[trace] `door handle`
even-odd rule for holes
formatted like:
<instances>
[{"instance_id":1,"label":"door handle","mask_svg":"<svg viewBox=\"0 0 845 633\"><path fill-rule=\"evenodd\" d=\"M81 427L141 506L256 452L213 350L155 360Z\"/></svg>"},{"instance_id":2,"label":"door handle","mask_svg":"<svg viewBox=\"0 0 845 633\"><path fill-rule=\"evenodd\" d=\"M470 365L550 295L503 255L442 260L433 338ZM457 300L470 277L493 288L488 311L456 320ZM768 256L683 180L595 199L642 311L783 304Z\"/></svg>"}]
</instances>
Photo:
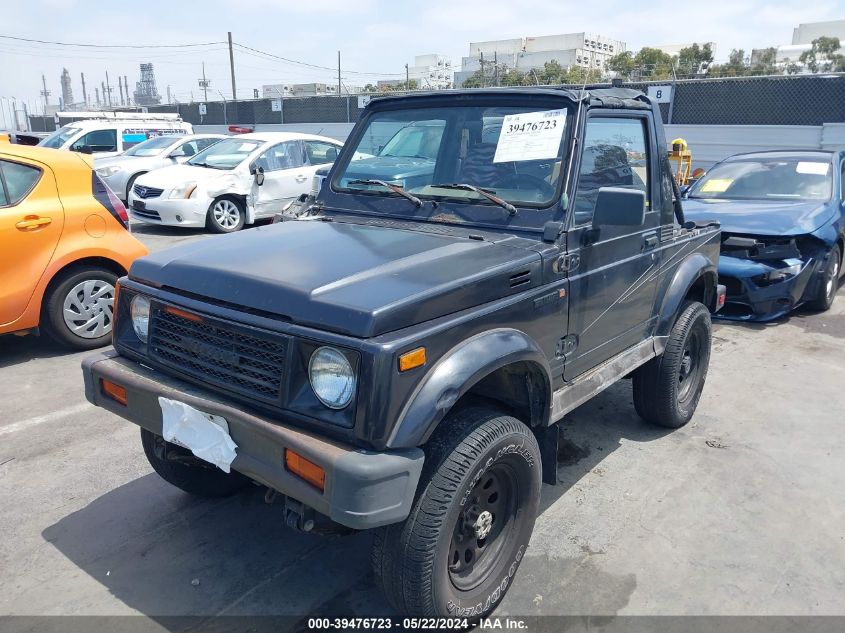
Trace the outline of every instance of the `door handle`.
<instances>
[{"instance_id":1,"label":"door handle","mask_svg":"<svg viewBox=\"0 0 845 633\"><path fill-rule=\"evenodd\" d=\"M300 183L305 181L307 180L307 176L302 174L298 174L300 175L295 176L295 180Z\"/></svg>"},{"instance_id":2,"label":"door handle","mask_svg":"<svg viewBox=\"0 0 845 633\"><path fill-rule=\"evenodd\" d=\"M15 224L16 228L23 230L29 230L48 225L52 222L52 219L48 217L28 216Z\"/></svg>"},{"instance_id":3,"label":"door handle","mask_svg":"<svg viewBox=\"0 0 845 633\"><path fill-rule=\"evenodd\" d=\"M646 250L655 248L659 242L659 237L655 234L650 234L644 237L644 249Z\"/></svg>"}]
</instances>

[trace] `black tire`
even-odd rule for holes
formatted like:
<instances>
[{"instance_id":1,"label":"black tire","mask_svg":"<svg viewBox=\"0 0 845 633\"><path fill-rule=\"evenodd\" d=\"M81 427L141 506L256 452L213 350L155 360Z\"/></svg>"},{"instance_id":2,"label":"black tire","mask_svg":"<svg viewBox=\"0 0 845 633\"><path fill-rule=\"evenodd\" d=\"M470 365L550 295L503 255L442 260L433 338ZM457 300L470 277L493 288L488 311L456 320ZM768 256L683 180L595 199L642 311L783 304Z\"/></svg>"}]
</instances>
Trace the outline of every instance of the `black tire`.
<instances>
[{"instance_id":1,"label":"black tire","mask_svg":"<svg viewBox=\"0 0 845 633\"><path fill-rule=\"evenodd\" d=\"M160 449L166 447L168 453L173 452L187 457L192 454L186 449L165 441L162 437L142 428L141 436L144 452L151 466L162 479L188 493L204 497L225 497L236 493L244 488L250 480L246 477L234 471L226 473L213 465L189 465L176 461L165 460L156 455L156 446Z\"/></svg>"},{"instance_id":2,"label":"black tire","mask_svg":"<svg viewBox=\"0 0 845 633\"><path fill-rule=\"evenodd\" d=\"M519 420L491 409L473 408L450 414L440 425L438 431L426 447L426 460L416 501L406 521L377 529L373 545L372 562L377 581L390 604L403 615L479 618L492 612L512 582L527 547L538 512L541 482L541 461L539 447L531 430Z\"/></svg>"},{"instance_id":3,"label":"black tire","mask_svg":"<svg viewBox=\"0 0 845 633\"><path fill-rule=\"evenodd\" d=\"M687 424L694 414L704 386L709 364L712 334L711 319L708 309L699 302L687 301L682 306L670 334L663 354L634 371L632 384L635 409L645 421L668 428L678 428Z\"/></svg>"},{"instance_id":4,"label":"black tire","mask_svg":"<svg viewBox=\"0 0 845 633\"><path fill-rule=\"evenodd\" d=\"M111 341L113 318L112 313L115 287L118 276L110 270L104 268L79 266L70 269L53 281L43 303L41 324L51 338L62 345L72 348L85 350L98 348L107 344ZM69 303L66 321L65 302ZM75 312L79 314L78 320L71 315ZM86 321L92 324L85 328ZM93 286L86 284L91 281ZM88 288L93 289L89 294Z\"/></svg>"},{"instance_id":5,"label":"black tire","mask_svg":"<svg viewBox=\"0 0 845 633\"><path fill-rule=\"evenodd\" d=\"M810 309L820 311L827 311L832 305L838 289L841 263L841 253L839 245L834 245L825 260L821 278L817 284L812 297L808 300L807 305Z\"/></svg>"},{"instance_id":6,"label":"black tire","mask_svg":"<svg viewBox=\"0 0 845 633\"><path fill-rule=\"evenodd\" d=\"M125 200L127 205L129 204L129 195L132 189L137 178L148 172L140 172L131 176L127 184L126 191L126 196Z\"/></svg>"},{"instance_id":7,"label":"black tire","mask_svg":"<svg viewBox=\"0 0 845 633\"><path fill-rule=\"evenodd\" d=\"M211 203L207 212L207 216L206 225L209 230L216 233L230 233L238 231L244 227L246 215L245 206L242 200L234 197L225 196L216 199ZM217 216L218 207L224 206L228 209L228 213L237 213L237 219L230 224L225 220ZM222 208L219 210L222 214Z\"/></svg>"}]
</instances>

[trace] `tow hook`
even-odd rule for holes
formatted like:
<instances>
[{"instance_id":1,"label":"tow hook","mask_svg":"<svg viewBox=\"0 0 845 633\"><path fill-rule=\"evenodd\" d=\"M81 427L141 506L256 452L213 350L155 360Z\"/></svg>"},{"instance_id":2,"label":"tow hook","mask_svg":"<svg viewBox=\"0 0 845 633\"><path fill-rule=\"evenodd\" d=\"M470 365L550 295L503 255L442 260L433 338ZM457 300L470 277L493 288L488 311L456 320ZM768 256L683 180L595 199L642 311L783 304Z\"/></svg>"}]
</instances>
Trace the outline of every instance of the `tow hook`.
<instances>
[{"instance_id":1,"label":"tow hook","mask_svg":"<svg viewBox=\"0 0 845 633\"><path fill-rule=\"evenodd\" d=\"M311 508L289 497L285 497L285 522L288 527L295 530L307 533L311 532L315 526L315 521L314 519L315 511Z\"/></svg>"}]
</instances>

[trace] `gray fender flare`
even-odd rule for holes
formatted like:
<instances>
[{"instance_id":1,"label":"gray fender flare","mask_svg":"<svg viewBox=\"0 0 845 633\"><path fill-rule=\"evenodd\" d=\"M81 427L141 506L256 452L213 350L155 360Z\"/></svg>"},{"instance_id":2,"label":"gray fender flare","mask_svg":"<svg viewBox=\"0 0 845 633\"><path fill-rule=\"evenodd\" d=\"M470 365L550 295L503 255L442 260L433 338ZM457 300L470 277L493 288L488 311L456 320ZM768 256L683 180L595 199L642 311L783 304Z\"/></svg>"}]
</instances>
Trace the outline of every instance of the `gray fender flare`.
<instances>
[{"instance_id":1,"label":"gray fender flare","mask_svg":"<svg viewBox=\"0 0 845 633\"><path fill-rule=\"evenodd\" d=\"M688 292L697 281L703 277L711 277L712 287L715 289L718 276L716 264L699 251L691 254L682 261L677 268L673 277L666 289L659 312L659 317L655 333L658 338L667 336L673 326L679 310ZM708 309L713 310L715 306L707 305ZM663 352L661 348L658 352Z\"/></svg>"},{"instance_id":2,"label":"gray fender flare","mask_svg":"<svg viewBox=\"0 0 845 633\"><path fill-rule=\"evenodd\" d=\"M508 328L501 328L480 333L458 344L437 361L409 398L402 410L387 443L389 448L419 447L426 442L434 430L458 400L483 378L498 369L516 362L528 362L536 364L542 371L546 391L543 402L549 405L551 394L550 370L547 358L536 342L523 332ZM550 411L546 405L541 424L547 424Z\"/></svg>"}]
</instances>

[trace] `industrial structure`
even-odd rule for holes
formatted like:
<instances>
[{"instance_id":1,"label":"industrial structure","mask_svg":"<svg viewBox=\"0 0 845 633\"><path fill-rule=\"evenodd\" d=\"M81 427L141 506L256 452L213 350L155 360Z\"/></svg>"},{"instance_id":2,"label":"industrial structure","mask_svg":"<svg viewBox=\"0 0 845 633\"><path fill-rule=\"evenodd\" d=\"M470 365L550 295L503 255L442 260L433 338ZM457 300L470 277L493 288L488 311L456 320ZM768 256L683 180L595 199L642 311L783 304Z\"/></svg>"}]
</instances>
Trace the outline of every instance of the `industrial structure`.
<instances>
[{"instance_id":1,"label":"industrial structure","mask_svg":"<svg viewBox=\"0 0 845 633\"><path fill-rule=\"evenodd\" d=\"M134 101L136 105L143 106L157 105L161 103L161 96L158 92L156 82L153 65L152 63L142 63L140 66L140 81L136 83L136 88L134 92Z\"/></svg>"},{"instance_id":2,"label":"industrial structure","mask_svg":"<svg viewBox=\"0 0 845 633\"><path fill-rule=\"evenodd\" d=\"M578 67L588 70L598 70L605 73L608 59L626 50L625 42L601 35L581 32L565 34L533 37L527 37L470 43L468 56L462 58L462 69L454 75L454 87L461 87L466 80L478 71L491 66L505 70L514 69L523 72L543 69L546 63L555 61L565 68Z\"/></svg>"},{"instance_id":3,"label":"industrial structure","mask_svg":"<svg viewBox=\"0 0 845 633\"><path fill-rule=\"evenodd\" d=\"M70 74L66 68L64 68L60 78L62 97L62 108L70 108L74 103Z\"/></svg>"}]
</instances>

